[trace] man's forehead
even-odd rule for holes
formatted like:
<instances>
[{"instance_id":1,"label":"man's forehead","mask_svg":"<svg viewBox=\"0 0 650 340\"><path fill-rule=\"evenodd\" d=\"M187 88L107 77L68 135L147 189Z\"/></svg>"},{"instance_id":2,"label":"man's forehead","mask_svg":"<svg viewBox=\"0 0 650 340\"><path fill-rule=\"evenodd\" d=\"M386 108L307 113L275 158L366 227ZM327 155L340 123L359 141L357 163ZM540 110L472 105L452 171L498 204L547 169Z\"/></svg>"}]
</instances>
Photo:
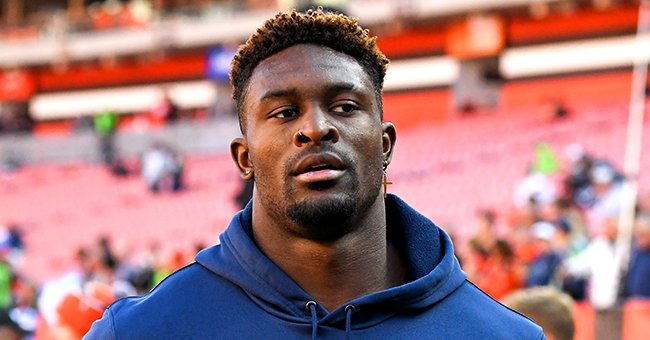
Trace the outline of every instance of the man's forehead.
<instances>
[{"instance_id":1,"label":"man's forehead","mask_svg":"<svg viewBox=\"0 0 650 340\"><path fill-rule=\"evenodd\" d=\"M370 90L373 84L361 65L351 56L324 46L309 44L298 44L281 51L261 61L253 71L248 85L249 89L254 88L267 91L278 86L285 86L292 81L300 85L307 85L316 78L331 84L352 84L347 86L351 88L358 88L365 87Z\"/></svg>"},{"instance_id":2,"label":"man's forehead","mask_svg":"<svg viewBox=\"0 0 650 340\"><path fill-rule=\"evenodd\" d=\"M361 69L361 65L353 57L342 52L335 51L335 50L326 46L313 44L297 44L282 50L260 61L253 71L253 73L261 71L276 71L285 69L290 70L294 70L298 67L311 67L327 69L334 69L342 67L355 68Z\"/></svg>"}]
</instances>

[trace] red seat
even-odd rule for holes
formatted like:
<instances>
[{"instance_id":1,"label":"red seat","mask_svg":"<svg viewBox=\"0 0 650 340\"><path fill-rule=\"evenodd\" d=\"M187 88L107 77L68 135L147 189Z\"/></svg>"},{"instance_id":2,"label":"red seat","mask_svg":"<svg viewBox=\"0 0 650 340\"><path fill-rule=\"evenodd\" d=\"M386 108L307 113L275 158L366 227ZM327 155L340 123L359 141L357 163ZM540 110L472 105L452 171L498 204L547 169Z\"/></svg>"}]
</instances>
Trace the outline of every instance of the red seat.
<instances>
[{"instance_id":1,"label":"red seat","mask_svg":"<svg viewBox=\"0 0 650 340\"><path fill-rule=\"evenodd\" d=\"M624 305L623 314L623 319L622 340L642 340L650 338L650 300L631 300Z\"/></svg>"},{"instance_id":2,"label":"red seat","mask_svg":"<svg viewBox=\"0 0 650 340\"><path fill-rule=\"evenodd\" d=\"M575 328L575 333L574 340L591 340L595 339L595 312L592 306L587 302L579 302L574 305L573 313Z\"/></svg>"}]
</instances>

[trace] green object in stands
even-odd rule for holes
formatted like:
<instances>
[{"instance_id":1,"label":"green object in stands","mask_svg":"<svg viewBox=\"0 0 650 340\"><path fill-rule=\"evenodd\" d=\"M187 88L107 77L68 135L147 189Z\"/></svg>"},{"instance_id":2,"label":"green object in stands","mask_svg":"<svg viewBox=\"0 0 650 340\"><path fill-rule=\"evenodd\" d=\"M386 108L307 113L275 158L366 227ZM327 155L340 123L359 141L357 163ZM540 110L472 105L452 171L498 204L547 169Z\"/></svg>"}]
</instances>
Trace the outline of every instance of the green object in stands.
<instances>
[{"instance_id":1,"label":"green object in stands","mask_svg":"<svg viewBox=\"0 0 650 340\"><path fill-rule=\"evenodd\" d=\"M7 308L11 307L12 301L11 287L12 275L12 271L9 264L5 262L0 262L0 308Z\"/></svg>"},{"instance_id":2,"label":"green object in stands","mask_svg":"<svg viewBox=\"0 0 650 340\"><path fill-rule=\"evenodd\" d=\"M93 121L96 132L100 134L105 134L104 135L113 133L116 130L118 122L118 118L117 114L111 111L105 111L99 113L94 116Z\"/></svg>"},{"instance_id":3,"label":"green object in stands","mask_svg":"<svg viewBox=\"0 0 650 340\"><path fill-rule=\"evenodd\" d=\"M535 145L535 161L533 169L536 172L542 173L548 175L553 174L558 171L558 162L557 158L551 148L549 144L542 142Z\"/></svg>"}]
</instances>

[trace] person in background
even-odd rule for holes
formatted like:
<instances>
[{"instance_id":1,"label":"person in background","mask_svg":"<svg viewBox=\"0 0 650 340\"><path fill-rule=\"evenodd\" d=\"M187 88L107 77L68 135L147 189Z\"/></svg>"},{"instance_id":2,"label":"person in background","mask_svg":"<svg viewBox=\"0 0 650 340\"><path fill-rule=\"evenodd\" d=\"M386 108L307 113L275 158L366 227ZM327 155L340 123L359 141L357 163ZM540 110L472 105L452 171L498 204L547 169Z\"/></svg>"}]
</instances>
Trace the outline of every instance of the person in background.
<instances>
[{"instance_id":1,"label":"person in background","mask_svg":"<svg viewBox=\"0 0 650 340\"><path fill-rule=\"evenodd\" d=\"M115 157L115 148L114 144L115 134L119 121L119 116L114 112L110 110L106 110L96 114L93 118L93 123L99 142L99 147L101 158L105 165L112 167L116 160Z\"/></svg>"},{"instance_id":2,"label":"person in background","mask_svg":"<svg viewBox=\"0 0 650 340\"><path fill-rule=\"evenodd\" d=\"M485 292L496 300L500 300L507 294L514 290L522 287L523 273L523 268L517 263L512 248L509 243L503 240L497 240L486 258L484 263L479 271L471 272L468 271L468 278Z\"/></svg>"},{"instance_id":3,"label":"person in background","mask_svg":"<svg viewBox=\"0 0 650 340\"><path fill-rule=\"evenodd\" d=\"M592 235L597 235L603 233L604 225L609 220L618 218L620 212L623 192L623 182L615 170L610 164L602 163L593 166L590 172L595 198L594 204L586 211L588 224L587 225L589 230Z\"/></svg>"},{"instance_id":4,"label":"person in background","mask_svg":"<svg viewBox=\"0 0 650 340\"><path fill-rule=\"evenodd\" d=\"M626 287L625 293L628 298L633 298L650 299L650 211L644 211L637 216L634 229L635 243L631 256L631 261L627 272Z\"/></svg>"},{"instance_id":5,"label":"person in background","mask_svg":"<svg viewBox=\"0 0 650 340\"><path fill-rule=\"evenodd\" d=\"M167 124L167 123L175 121L179 119L179 111L178 107L174 104L170 98L168 89L164 89L161 100L151 111L149 116L150 120L150 124L154 127L161 127Z\"/></svg>"},{"instance_id":6,"label":"person in background","mask_svg":"<svg viewBox=\"0 0 650 340\"><path fill-rule=\"evenodd\" d=\"M564 182L564 190L566 195L571 202L577 206L583 208L591 206L595 200L592 185L590 173L594 160L592 156L588 154L580 144L571 144L565 148L565 154L568 162L567 166L567 173Z\"/></svg>"},{"instance_id":7,"label":"person in background","mask_svg":"<svg viewBox=\"0 0 650 340\"><path fill-rule=\"evenodd\" d=\"M180 155L162 142L158 141L153 143L151 147L143 154L141 161L141 173L152 193L157 193L162 189L168 189L173 192L180 191L183 187L183 161Z\"/></svg>"},{"instance_id":8,"label":"person in background","mask_svg":"<svg viewBox=\"0 0 650 340\"><path fill-rule=\"evenodd\" d=\"M604 229L597 236L593 238L584 251L575 256L565 259L563 266L567 274L575 279L584 278L587 283L588 299L596 311L596 330L597 340L603 339L619 339L622 322L620 306L621 276L616 261L616 240L618 229L618 218L609 218L604 221Z\"/></svg>"},{"instance_id":9,"label":"person in background","mask_svg":"<svg viewBox=\"0 0 650 340\"><path fill-rule=\"evenodd\" d=\"M13 302L12 293L12 286L14 278L14 271L9 261L11 253L11 247L6 243L2 243L4 244L0 244L0 308L10 308Z\"/></svg>"},{"instance_id":10,"label":"person in background","mask_svg":"<svg viewBox=\"0 0 650 340\"><path fill-rule=\"evenodd\" d=\"M545 221L541 221L536 223L530 228L534 239L537 255L534 259L528 266L525 282L526 287L542 286L551 284L556 277L557 270L562 262L562 256L555 248L554 241L558 234L557 227L551 223Z\"/></svg>"},{"instance_id":11,"label":"person in background","mask_svg":"<svg viewBox=\"0 0 650 340\"><path fill-rule=\"evenodd\" d=\"M496 214L491 210L483 210L478 212L477 217L477 231L470 241L475 244L475 246L479 248L478 251L487 255L492 249L497 242L497 238L495 225L496 219Z\"/></svg>"},{"instance_id":12,"label":"person in background","mask_svg":"<svg viewBox=\"0 0 650 340\"><path fill-rule=\"evenodd\" d=\"M535 160L533 164L533 172L541 173L548 176L553 175L559 170L558 159L551 147L547 142L538 142L535 146L534 152L535 156Z\"/></svg>"},{"instance_id":13,"label":"person in background","mask_svg":"<svg viewBox=\"0 0 650 340\"><path fill-rule=\"evenodd\" d=\"M502 300L504 304L530 318L542 327L545 335L548 340L573 340L575 332L575 326L572 313L574 303L568 295L559 291L553 287L548 286L544 287L536 287L516 291L508 295Z\"/></svg>"},{"instance_id":14,"label":"person in background","mask_svg":"<svg viewBox=\"0 0 650 340\"><path fill-rule=\"evenodd\" d=\"M6 309L0 309L0 339L7 340L23 340L27 334L11 317Z\"/></svg>"}]
</instances>

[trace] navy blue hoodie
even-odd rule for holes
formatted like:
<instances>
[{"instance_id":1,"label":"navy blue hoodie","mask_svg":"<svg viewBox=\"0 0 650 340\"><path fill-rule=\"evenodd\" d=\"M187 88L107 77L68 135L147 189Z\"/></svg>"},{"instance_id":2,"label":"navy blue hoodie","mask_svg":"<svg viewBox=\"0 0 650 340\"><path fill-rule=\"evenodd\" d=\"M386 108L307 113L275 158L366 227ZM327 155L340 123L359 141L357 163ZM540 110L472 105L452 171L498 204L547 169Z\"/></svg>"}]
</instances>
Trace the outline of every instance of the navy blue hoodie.
<instances>
[{"instance_id":1,"label":"navy blue hoodie","mask_svg":"<svg viewBox=\"0 0 650 340\"><path fill-rule=\"evenodd\" d=\"M355 299L330 312L324 308L261 252L252 238L252 205L235 215L227 229L220 237L220 244L201 251L196 257L196 261L171 275L145 296L120 299L107 309L102 319L96 322L84 339L302 339L310 338L331 339L544 339L542 329L526 318L496 302L468 281L455 256L450 239L442 230L394 195L388 195L386 202L389 241L398 249L407 267L407 283Z\"/></svg>"}]
</instances>

